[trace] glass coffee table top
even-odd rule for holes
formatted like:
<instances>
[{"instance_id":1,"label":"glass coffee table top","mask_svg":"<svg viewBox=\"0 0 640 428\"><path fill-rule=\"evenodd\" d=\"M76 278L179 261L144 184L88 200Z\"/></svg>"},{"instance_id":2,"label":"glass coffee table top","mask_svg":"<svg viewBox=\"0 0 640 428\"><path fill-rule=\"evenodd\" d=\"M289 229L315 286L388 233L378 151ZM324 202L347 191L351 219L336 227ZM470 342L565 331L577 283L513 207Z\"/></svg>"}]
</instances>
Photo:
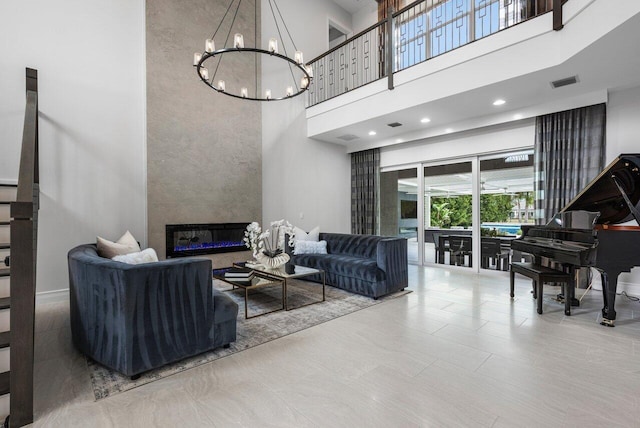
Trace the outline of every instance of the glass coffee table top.
<instances>
[{"instance_id":1,"label":"glass coffee table top","mask_svg":"<svg viewBox=\"0 0 640 428\"><path fill-rule=\"evenodd\" d=\"M244 268L248 268L259 274L277 279L281 279L284 283L285 301L285 309L289 310L305 306L312 304L324 302L326 299L325 286L326 288L325 277L325 272L322 270L298 265L290 266L285 265L277 268L268 268L262 265L245 262L234 263L234 267ZM289 280L296 279L301 279L318 274L321 278L322 292L322 296L321 300L318 300L293 307L289 307L289 300L287 290Z\"/></svg>"}]
</instances>

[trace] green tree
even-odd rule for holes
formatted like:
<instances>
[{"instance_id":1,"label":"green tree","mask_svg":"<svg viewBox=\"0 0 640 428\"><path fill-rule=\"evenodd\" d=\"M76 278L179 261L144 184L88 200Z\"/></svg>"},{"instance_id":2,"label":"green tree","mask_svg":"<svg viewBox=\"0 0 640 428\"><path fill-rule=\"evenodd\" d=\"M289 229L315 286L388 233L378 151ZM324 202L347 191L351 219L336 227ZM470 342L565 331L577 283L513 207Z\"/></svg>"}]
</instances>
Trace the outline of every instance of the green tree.
<instances>
[{"instance_id":1,"label":"green tree","mask_svg":"<svg viewBox=\"0 0 640 428\"><path fill-rule=\"evenodd\" d=\"M431 217L431 224L438 227L445 227L450 224L450 215L451 211L448 206L449 205L446 201L446 199L443 201L435 201L440 200L445 198L432 198Z\"/></svg>"},{"instance_id":2,"label":"green tree","mask_svg":"<svg viewBox=\"0 0 640 428\"><path fill-rule=\"evenodd\" d=\"M471 203L471 195L462 195L454 197L435 197L431 199L432 203L431 216L431 224L438 227L447 227L458 226L467 227L471 225L472 214Z\"/></svg>"},{"instance_id":3,"label":"green tree","mask_svg":"<svg viewBox=\"0 0 640 428\"><path fill-rule=\"evenodd\" d=\"M455 197L435 197L431 199L432 203L431 216L431 224L438 227L470 227L472 223L472 195L460 195ZM513 204L513 200L511 195L499 194L483 194L480 198L480 210L481 222L504 222L509 220Z\"/></svg>"},{"instance_id":4,"label":"green tree","mask_svg":"<svg viewBox=\"0 0 640 428\"><path fill-rule=\"evenodd\" d=\"M481 222L504 222L509 220L511 211L513 206L513 199L511 195L499 194L482 194L480 200L480 208Z\"/></svg>"}]
</instances>

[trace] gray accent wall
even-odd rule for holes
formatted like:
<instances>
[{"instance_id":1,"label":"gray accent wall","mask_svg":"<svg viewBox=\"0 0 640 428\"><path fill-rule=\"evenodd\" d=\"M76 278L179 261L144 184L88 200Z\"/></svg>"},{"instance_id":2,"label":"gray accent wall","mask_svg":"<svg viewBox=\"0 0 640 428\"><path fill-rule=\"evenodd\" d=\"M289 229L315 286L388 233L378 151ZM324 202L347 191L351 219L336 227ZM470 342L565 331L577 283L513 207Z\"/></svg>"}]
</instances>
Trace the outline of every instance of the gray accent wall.
<instances>
[{"instance_id":1,"label":"gray accent wall","mask_svg":"<svg viewBox=\"0 0 640 428\"><path fill-rule=\"evenodd\" d=\"M179 2L171 0L147 0L146 6L147 98L147 197L149 246L155 248L161 258L165 255L165 224L243 222L262 221L262 120L260 103L240 100L217 93L200 81L192 64L193 52L203 52L205 39L211 37L229 3L221 0L191 0ZM244 2L236 22L244 36L246 46L253 45L254 26L253 1ZM235 78L240 81L254 82L254 67L252 63L243 69L241 62ZM251 5L249 14L245 8L245 2ZM221 47L216 37L217 48Z\"/></svg>"}]
</instances>

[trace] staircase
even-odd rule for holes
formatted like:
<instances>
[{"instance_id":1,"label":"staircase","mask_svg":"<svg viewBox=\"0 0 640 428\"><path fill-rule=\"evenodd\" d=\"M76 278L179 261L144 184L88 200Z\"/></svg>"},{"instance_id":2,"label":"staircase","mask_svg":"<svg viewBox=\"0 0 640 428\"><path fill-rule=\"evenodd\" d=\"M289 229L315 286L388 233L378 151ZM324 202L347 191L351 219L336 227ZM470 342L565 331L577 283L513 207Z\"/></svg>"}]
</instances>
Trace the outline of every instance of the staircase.
<instances>
[{"instance_id":1,"label":"staircase","mask_svg":"<svg viewBox=\"0 0 640 428\"><path fill-rule=\"evenodd\" d=\"M38 105L37 70L26 68L26 104L22 144L17 185L7 184L0 184L0 352L9 347L9 371L0 373L0 397L9 394L9 413L4 422L4 427L11 428L24 426L33 423L33 378L37 235L37 219L39 204L38 118ZM5 325L10 325L10 331L1 331Z\"/></svg>"},{"instance_id":2,"label":"staircase","mask_svg":"<svg viewBox=\"0 0 640 428\"><path fill-rule=\"evenodd\" d=\"M6 313L10 308L10 293L9 289L10 273L9 261L10 249L10 203L16 200L17 185L0 184L0 313L5 314L3 321L7 319ZM10 371L0 372L0 396L4 396L10 392ZM0 331L0 350L10 347L10 331ZM0 330L4 330L8 323L4 322L0 325Z\"/></svg>"}]
</instances>

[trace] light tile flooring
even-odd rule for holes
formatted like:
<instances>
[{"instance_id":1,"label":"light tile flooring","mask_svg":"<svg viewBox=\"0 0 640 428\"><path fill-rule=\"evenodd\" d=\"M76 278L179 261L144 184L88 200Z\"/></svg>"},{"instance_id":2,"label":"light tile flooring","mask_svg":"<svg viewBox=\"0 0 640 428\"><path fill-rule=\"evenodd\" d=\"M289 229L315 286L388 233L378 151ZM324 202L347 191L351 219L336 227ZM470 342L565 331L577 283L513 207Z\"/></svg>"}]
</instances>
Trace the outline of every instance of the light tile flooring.
<instances>
[{"instance_id":1,"label":"light tile flooring","mask_svg":"<svg viewBox=\"0 0 640 428\"><path fill-rule=\"evenodd\" d=\"M410 266L410 287L413 293L112 397L94 403L84 359L71 347L67 302L38 304L36 317L35 426L62 427L228 427L238 426L319 427L565 427L640 426L640 303L618 297L619 321L614 329L597 324L602 303L601 292L591 291L571 317L564 317L562 306L550 299L558 288L547 287L543 315L537 315L528 279L518 279L515 302L509 299L507 274L486 272L478 275L466 271Z\"/></svg>"}]
</instances>

